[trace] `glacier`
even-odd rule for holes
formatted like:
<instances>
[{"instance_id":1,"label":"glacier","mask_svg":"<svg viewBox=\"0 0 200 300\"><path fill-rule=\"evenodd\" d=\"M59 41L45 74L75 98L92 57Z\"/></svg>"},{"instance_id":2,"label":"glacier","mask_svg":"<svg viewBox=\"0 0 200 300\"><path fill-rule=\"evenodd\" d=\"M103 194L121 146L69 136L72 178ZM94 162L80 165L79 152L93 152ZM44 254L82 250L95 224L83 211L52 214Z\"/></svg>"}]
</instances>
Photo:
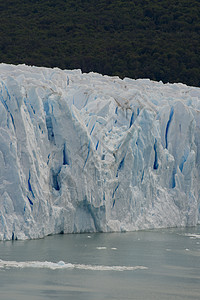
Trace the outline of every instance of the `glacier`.
<instances>
[{"instance_id":1,"label":"glacier","mask_svg":"<svg viewBox=\"0 0 200 300\"><path fill-rule=\"evenodd\" d=\"M142 229L185 226L194 226L200 223L200 89L182 84L165 84L144 79L132 80L134 79L104 76L93 72L85 74L78 70L63 70L21 65L15 66L1 63L0 68L0 240L9 240L41 238L50 234L67 233L130 231Z\"/></svg>"}]
</instances>

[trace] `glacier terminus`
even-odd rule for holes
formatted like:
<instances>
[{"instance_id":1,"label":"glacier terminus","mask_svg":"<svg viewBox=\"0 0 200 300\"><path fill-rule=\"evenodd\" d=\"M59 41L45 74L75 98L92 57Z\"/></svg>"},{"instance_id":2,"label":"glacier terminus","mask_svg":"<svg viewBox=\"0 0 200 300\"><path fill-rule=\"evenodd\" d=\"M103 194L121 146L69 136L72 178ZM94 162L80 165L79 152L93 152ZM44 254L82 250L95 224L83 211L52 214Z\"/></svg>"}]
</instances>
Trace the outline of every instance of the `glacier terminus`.
<instances>
[{"instance_id":1,"label":"glacier terminus","mask_svg":"<svg viewBox=\"0 0 200 300\"><path fill-rule=\"evenodd\" d=\"M200 89L182 84L165 84L144 79L134 79L104 76L96 73L83 74L80 70L65 70L17 65L0 64L0 240L7 240L41 238L47 235L62 233L131 231L140 229L187 226L194 226L200 224Z\"/></svg>"}]
</instances>

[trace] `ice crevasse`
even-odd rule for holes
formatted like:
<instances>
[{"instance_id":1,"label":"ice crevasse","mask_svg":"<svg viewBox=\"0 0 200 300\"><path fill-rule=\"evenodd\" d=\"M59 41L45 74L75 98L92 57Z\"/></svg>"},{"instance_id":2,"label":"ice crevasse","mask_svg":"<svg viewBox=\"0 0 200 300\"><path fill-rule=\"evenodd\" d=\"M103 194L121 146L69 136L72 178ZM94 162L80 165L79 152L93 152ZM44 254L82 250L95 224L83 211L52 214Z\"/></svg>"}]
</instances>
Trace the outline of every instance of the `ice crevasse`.
<instances>
[{"instance_id":1,"label":"ice crevasse","mask_svg":"<svg viewBox=\"0 0 200 300\"><path fill-rule=\"evenodd\" d=\"M165 84L144 79L135 80L123 78L103 76L96 73L82 74L80 70L65 70L34 67L23 65L14 66L0 63L0 240L39 238L50 234L86 232L130 231L139 229L184 226L193 226L200 223L200 89L180 84Z\"/></svg>"}]
</instances>

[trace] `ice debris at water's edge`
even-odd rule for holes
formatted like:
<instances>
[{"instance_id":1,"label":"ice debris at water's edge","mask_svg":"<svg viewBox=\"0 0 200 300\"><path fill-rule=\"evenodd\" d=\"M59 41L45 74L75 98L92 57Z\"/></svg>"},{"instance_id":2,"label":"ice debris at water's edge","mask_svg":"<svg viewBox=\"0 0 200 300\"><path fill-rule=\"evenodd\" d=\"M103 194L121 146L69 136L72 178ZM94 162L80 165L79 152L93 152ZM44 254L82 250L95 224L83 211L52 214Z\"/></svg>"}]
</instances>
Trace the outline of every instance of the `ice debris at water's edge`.
<instances>
[{"instance_id":1,"label":"ice debris at water's edge","mask_svg":"<svg viewBox=\"0 0 200 300\"><path fill-rule=\"evenodd\" d=\"M165 84L148 80L133 80L126 78L122 80L117 77L109 77L94 73L82 74L80 70L66 71L21 65L17 66L0 64L0 239L18 239L37 238L56 233L127 231L158 227L191 226L196 225L200 219L200 206L199 202L200 188L199 182L200 170L200 89L180 84Z\"/></svg>"},{"instance_id":2,"label":"ice debris at water's edge","mask_svg":"<svg viewBox=\"0 0 200 300\"><path fill-rule=\"evenodd\" d=\"M22 268L20 269L27 268L48 269L52 270L63 269L61 270L68 269L77 269L81 270L100 271L128 271L143 270L147 270L148 268L149 267L141 266L115 266L95 265L90 265L78 264L66 263L63 261L59 261L58 263L45 261L27 261L23 262L11 261L4 261L0 259L0 269L17 268Z\"/></svg>"}]
</instances>

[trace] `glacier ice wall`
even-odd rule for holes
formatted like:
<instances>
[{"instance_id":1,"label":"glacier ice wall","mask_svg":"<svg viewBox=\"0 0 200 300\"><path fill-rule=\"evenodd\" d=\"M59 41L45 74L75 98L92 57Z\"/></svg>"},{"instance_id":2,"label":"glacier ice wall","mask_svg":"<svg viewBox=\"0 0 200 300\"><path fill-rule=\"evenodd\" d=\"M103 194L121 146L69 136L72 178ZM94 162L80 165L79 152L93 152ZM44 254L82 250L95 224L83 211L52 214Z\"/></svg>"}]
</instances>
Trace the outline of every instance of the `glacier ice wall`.
<instances>
[{"instance_id":1,"label":"glacier ice wall","mask_svg":"<svg viewBox=\"0 0 200 300\"><path fill-rule=\"evenodd\" d=\"M147 228L197 225L200 220L200 187L199 183L200 169L200 89L180 84L165 84L148 80L133 80L126 78L122 80L117 77L109 77L94 73L82 74L80 70L66 71L43 68L0 64L0 239L17 239L36 238L55 233L64 233L102 231L128 231Z\"/></svg>"}]
</instances>

